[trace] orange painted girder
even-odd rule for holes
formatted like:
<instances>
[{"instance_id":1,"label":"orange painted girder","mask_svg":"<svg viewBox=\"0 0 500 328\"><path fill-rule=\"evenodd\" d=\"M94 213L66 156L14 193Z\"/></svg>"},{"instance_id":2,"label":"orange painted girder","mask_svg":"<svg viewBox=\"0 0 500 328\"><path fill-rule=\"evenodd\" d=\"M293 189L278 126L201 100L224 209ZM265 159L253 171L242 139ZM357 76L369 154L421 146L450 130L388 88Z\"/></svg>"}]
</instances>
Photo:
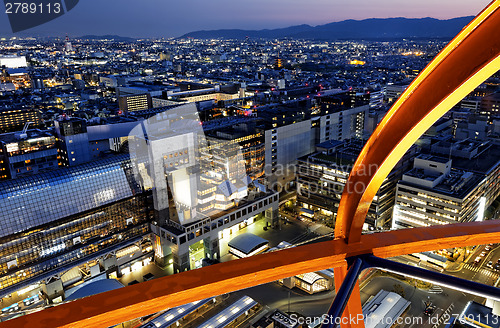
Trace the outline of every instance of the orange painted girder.
<instances>
[{"instance_id":1,"label":"orange painted girder","mask_svg":"<svg viewBox=\"0 0 500 328\"><path fill-rule=\"evenodd\" d=\"M341 327L360 328L364 328L365 324L363 320L359 320L360 316L362 317L362 306L360 296L360 292L359 281L357 281L352 291L345 309L342 314L342 318L340 321ZM348 270L347 261L345 265L334 268L334 277L335 289L337 293L340 289L347 275Z\"/></svg>"},{"instance_id":2,"label":"orange painted girder","mask_svg":"<svg viewBox=\"0 0 500 328\"><path fill-rule=\"evenodd\" d=\"M384 180L406 151L445 113L486 79L500 69L500 0L495 0L452 40L428 65L410 85L385 116L367 142L354 165L346 185L340 202L335 229L335 237L345 238L350 242L359 242L363 224L371 203Z\"/></svg>"},{"instance_id":3,"label":"orange painted girder","mask_svg":"<svg viewBox=\"0 0 500 328\"><path fill-rule=\"evenodd\" d=\"M340 239L301 246L259 255L244 259L222 263L153 280L81 299L1 323L0 328L37 327L106 327L194 301L270 282L293 275L345 265L345 257L372 253L377 256L385 258L404 254L456 247L484 244L500 239L500 225L496 220L434 227L408 229L363 235L360 243L348 245Z\"/></svg>"}]
</instances>

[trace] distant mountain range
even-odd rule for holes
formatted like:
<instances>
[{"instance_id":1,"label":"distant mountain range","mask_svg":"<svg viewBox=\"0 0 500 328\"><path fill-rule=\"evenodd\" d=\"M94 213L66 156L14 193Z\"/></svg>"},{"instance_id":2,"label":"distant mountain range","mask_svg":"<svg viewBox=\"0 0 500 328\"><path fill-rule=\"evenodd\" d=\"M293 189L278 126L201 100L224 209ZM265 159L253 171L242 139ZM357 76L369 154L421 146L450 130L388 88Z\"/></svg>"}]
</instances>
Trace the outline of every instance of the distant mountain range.
<instances>
[{"instance_id":1,"label":"distant mountain range","mask_svg":"<svg viewBox=\"0 0 500 328\"><path fill-rule=\"evenodd\" d=\"M361 20L346 20L317 26L301 25L277 29L249 30L234 29L206 30L191 32L183 35L179 38L188 38L188 37L200 39L220 38L229 39L243 39L247 37L253 38L274 39L288 38L297 39L340 40L358 40L362 39L369 40L390 40L408 38L416 39L417 38L452 38L468 23L473 19L473 15L445 20L441 20L427 17L418 19L408 18L390 18L380 19L376 18Z\"/></svg>"},{"instance_id":2,"label":"distant mountain range","mask_svg":"<svg viewBox=\"0 0 500 328\"><path fill-rule=\"evenodd\" d=\"M80 37L79 37L76 39L93 40L102 40L107 39L105 40L124 41L129 41L136 40L133 38L115 35L85 35Z\"/></svg>"}]
</instances>

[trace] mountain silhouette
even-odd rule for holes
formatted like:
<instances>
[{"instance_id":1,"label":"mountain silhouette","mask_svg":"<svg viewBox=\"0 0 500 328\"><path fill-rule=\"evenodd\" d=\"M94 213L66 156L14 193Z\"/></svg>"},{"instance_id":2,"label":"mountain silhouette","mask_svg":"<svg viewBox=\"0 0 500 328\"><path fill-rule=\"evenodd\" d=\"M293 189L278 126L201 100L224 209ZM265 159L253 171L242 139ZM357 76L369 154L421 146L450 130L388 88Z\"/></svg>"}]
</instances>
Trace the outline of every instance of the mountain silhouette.
<instances>
[{"instance_id":1,"label":"mountain silhouette","mask_svg":"<svg viewBox=\"0 0 500 328\"><path fill-rule=\"evenodd\" d=\"M452 38L466 25L475 17L468 16L443 20L428 17L424 18L405 18L401 17L395 18L375 18L360 20L347 20L320 25L314 27L306 24L276 29L250 30L232 29L210 30L204 30L187 33L179 38L185 38L208 39L213 38L236 39L243 39L247 37L253 38L274 39L286 38L299 39L333 40L372 39L391 39L414 38Z\"/></svg>"}]
</instances>

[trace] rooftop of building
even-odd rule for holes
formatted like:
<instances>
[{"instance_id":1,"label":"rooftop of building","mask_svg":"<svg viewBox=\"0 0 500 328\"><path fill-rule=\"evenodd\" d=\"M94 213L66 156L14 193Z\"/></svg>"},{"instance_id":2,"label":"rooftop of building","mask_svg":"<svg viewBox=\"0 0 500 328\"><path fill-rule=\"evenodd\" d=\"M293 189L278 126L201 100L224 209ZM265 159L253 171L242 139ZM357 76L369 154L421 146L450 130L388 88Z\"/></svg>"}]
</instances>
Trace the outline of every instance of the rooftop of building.
<instances>
[{"instance_id":1,"label":"rooftop of building","mask_svg":"<svg viewBox=\"0 0 500 328\"><path fill-rule=\"evenodd\" d=\"M0 217L3 225L0 236L7 236L66 217L131 197L141 192L140 187L132 175L129 155L121 154L72 167L58 169L16 179L0 181L0 206L2 210ZM68 193L69 189L73 193Z\"/></svg>"},{"instance_id":2,"label":"rooftop of building","mask_svg":"<svg viewBox=\"0 0 500 328\"><path fill-rule=\"evenodd\" d=\"M354 165L355 159L349 158L345 158L341 156L329 155L321 153L315 153L315 154L302 157L300 160L303 160L314 163L323 163L329 165L346 166L350 166Z\"/></svg>"},{"instance_id":3,"label":"rooftop of building","mask_svg":"<svg viewBox=\"0 0 500 328\"><path fill-rule=\"evenodd\" d=\"M411 302L405 299L399 295L393 292L389 292L381 289L374 297L363 306L363 314L365 317L365 326L368 328L387 328L391 327L398 317L410 306ZM382 320L385 318L389 320Z\"/></svg>"},{"instance_id":4,"label":"rooftop of building","mask_svg":"<svg viewBox=\"0 0 500 328\"><path fill-rule=\"evenodd\" d=\"M38 129L32 129L26 131L26 137L22 136L22 131L18 132L12 132L8 133L0 134L0 142L7 143L19 142L23 140L35 139L39 138L48 137L53 137L53 135L50 131L44 130L43 131Z\"/></svg>"},{"instance_id":5,"label":"rooftop of building","mask_svg":"<svg viewBox=\"0 0 500 328\"><path fill-rule=\"evenodd\" d=\"M431 154L435 154L438 156L448 158L451 156L452 161L452 165L454 168L486 175L500 165L500 145L486 141L487 142L471 139L467 139L456 142L440 141L432 146L431 147ZM476 154L470 158L464 156L470 154Z\"/></svg>"},{"instance_id":6,"label":"rooftop of building","mask_svg":"<svg viewBox=\"0 0 500 328\"><path fill-rule=\"evenodd\" d=\"M315 153L301 157L298 161L304 161L314 163L323 163L327 165L333 165L346 167L347 166L352 167L354 164L362 149L363 145L363 141L359 139L349 139L351 140L338 141L332 140L316 145L319 151ZM333 150L330 152L327 150Z\"/></svg>"},{"instance_id":7,"label":"rooftop of building","mask_svg":"<svg viewBox=\"0 0 500 328\"><path fill-rule=\"evenodd\" d=\"M216 315L212 317L201 325L200 324L199 328L220 328L225 327L235 320L258 303L248 296L244 296L220 312Z\"/></svg>"},{"instance_id":8,"label":"rooftop of building","mask_svg":"<svg viewBox=\"0 0 500 328\"><path fill-rule=\"evenodd\" d=\"M334 140L330 140L317 144L316 145L317 148L330 149L335 148L343 143L342 141Z\"/></svg>"},{"instance_id":9,"label":"rooftop of building","mask_svg":"<svg viewBox=\"0 0 500 328\"><path fill-rule=\"evenodd\" d=\"M143 328L149 328L168 327L178 321L182 318L186 316L195 311L211 300L206 298L205 300L197 301L176 307L170 309L161 314L145 324L146 325L140 326Z\"/></svg>"},{"instance_id":10,"label":"rooftop of building","mask_svg":"<svg viewBox=\"0 0 500 328\"><path fill-rule=\"evenodd\" d=\"M115 279L101 279L93 281L79 288L65 299L68 301L75 300L81 298L89 296L124 287L124 285Z\"/></svg>"},{"instance_id":11,"label":"rooftop of building","mask_svg":"<svg viewBox=\"0 0 500 328\"><path fill-rule=\"evenodd\" d=\"M448 162L449 160L449 159L439 156L435 156L431 154L420 154L416 156L417 158L424 159L426 160L444 164Z\"/></svg>"},{"instance_id":12,"label":"rooftop of building","mask_svg":"<svg viewBox=\"0 0 500 328\"><path fill-rule=\"evenodd\" d=\"M406 181L400 180L399 184L404 185L416 186L420 189L426 190L430 192L440 193L459 199L463 199L478 186L484 177L479 174L452 168L449 174L440 182L436 186L432 188ZM423 180L432 181L437 179L440 175L437 173L430 173L414 168L404 174Z\"/></svg>"},{"instance_id":13,"label":"rooftop of building","mask_svg":"<svg viewBox=\"0 0 500 328\"><path fill-rule=\"evenodd\" d=\"M434 181L440 177L441 175L440 173L432 172L424 172L424 170L419 168L412 168L412 169L406 172L404 176L408 176L424 180L430 181Z\"/></svg>"},{"instance_id":14,"label":"rooftop of building","mask_svg":"<svg viewBox=\"0 0 500 328\"><path fill-rule=\"evenodd\" d=\"M269 243L269 241L251 233L244 233L237 236L231 240L228 244L229 247L234 248L246 254L249 254L256 249L264 245Z\"/></svg>"}]
</instances>

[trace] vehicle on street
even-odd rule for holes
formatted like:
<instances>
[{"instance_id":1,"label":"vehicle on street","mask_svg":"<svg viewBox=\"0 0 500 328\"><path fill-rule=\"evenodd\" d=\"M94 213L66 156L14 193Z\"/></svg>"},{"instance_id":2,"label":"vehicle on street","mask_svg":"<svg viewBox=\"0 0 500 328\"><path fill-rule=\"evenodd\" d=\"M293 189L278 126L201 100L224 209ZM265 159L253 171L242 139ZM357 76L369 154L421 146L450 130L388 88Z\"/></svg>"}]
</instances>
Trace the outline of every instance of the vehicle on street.
<instances>
[{"instance_id":1,"label":"vehicle on street","mask_svg":"<svg viewBox=\"0 0 500 328\"><path fill-rule=\"evenodd\" d=\"M436 308L436 306L431 304L427 306L426 307L424 310L424 314L428 316L430 316L435 312Z\"/></svg>"}]
</instances>

